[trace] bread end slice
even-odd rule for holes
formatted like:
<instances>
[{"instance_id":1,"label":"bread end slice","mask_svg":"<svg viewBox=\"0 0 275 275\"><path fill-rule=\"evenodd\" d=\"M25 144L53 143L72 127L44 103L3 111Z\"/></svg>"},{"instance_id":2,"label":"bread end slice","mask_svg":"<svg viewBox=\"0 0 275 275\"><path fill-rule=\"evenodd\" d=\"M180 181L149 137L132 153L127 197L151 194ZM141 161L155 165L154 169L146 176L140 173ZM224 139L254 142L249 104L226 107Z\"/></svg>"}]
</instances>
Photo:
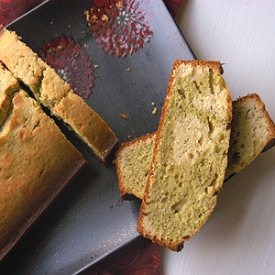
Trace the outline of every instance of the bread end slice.
<instances>
[{"instance_id":1,"label":"bread end slice","mask_svg":"<svg viewBox=\"0 0 275 275\"><path fill-rule=\"evenodd\" d=\"M183 243L196 233L205 223L215 207L217 200L217 194L222 187L227 163L227 153L229 145L230 131L230 124L232 116L232 100L228 89L221 75L221 64L217 62L197 61L176 61L173 67L161 116L152 163L141 207L138 223L138 231L145 237L174 251L178 251L183 247ZM193 134L205 131L203 139ZM207 134L212 137L207 138ZM213 161L209 162L210 157Z\"/></svg>"},{"instance_id":2,"label":"bread end slice","mask_svg":"<svg viewBox=\"0 0 275 275\"><path fill-rule=\"evenodd\" d=\"M153 151L155 139L155 133L151 133L122 144L118 150L116 154L116 166L118 178L118 183L120 194L123 199L133 199L134 197L142 199L144 193L151 164L153 155Z\"/></svg>"},{"instance_id":3,"label":"bread end slice","mask_svg":"<svg viewBox=\"0 0 275 275\"><path fill-rule=\"evenodd\" d=\"M232 122L232 129L230 141L230 146L228 154L228 167L226 173L226 179L241 171L253 161L256 159L259 154L275 145L275 126L266 109L264 104L259 96L255 93L237 99L233 104L233 112L234 114Z\"/></svg>"}]
</instances>

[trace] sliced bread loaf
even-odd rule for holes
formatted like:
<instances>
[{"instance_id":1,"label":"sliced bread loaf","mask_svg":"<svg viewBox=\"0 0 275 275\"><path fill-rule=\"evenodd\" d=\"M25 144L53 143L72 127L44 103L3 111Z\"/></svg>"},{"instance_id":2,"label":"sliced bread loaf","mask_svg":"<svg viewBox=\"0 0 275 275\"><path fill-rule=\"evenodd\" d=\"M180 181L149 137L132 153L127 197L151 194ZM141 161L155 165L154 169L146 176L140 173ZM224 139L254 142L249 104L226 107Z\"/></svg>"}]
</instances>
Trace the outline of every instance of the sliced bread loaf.
<instances>
[{"instance_id":1,"label":"sliced bread loaf","mask_svg":"<svg viewBox=\"0 0 275 275\"><path fill-rule=\"evenodd\" d=\"M43 61L25 44L19 38L16 33L3 29L0 36L0 59L15 77L29 87L38 102L50 110L51 114L61 120L83 140L94 152L100 159L105 160L118 141L116 136L104 120L92 109L76 94L74 93L69 84L64 82L58 74Z\"/></svg>"},{"instance_id":2,"label":"sliced bread loaf","mask_svg":"<svg viewBox=\"0 0 275 275\"><path fill-rule=\"evenodd\" d=\"M25 91L20 90L11 97L7 97L10 101L8 115L5 120L0 129L0 242L0 261L8 252L30 226L47 207L73 176L85 162L79 151L68 141L53 121L43 111L35 100L29 97ZM2 114L2 110L0 107L0 118ZM1 90L0 95L5 91Z\"/></svg>"},{"instance_id":3,"label":"sliced bread loaf","mask_svg":"<svg viewBox=\"0 0 275 275\"><path fill-rule=\"evenodd\" d=\"M227 163L227 157L230 135L230 126L232 114L232 100L228 89L220 73L221 67L220 62L188 61L176 61L173 67L157 134L154 150L153 159L139 216L138 225L138 231L145 237L173 250L180 250L184 242L197 232L207 220L216 205L217 195L223 184Z\"/></svg>"},{"instance_id":4,"label":"sliced bread loaf","mask_svg":"<svg viewBox=\"0 0 275 275\"><path fill-rule=\"evenodd\" d=\"M226 175L226 179L232 175L239 172L257 158L258 155L266 148L275 145L275 128L274 124L265 108L264 104L257 94L250 94L233 102L233 116L231 128L231 138L228 155L229 157ZM116 163L118 178L119 188L121 196L125 199L129 199L134 196L142 200L144 194L150 168L153 157L153 150L156 133L152 133L122 144L116 154ZM248 117L249 112L251 112Z\"/></svg>"}]
</instances>

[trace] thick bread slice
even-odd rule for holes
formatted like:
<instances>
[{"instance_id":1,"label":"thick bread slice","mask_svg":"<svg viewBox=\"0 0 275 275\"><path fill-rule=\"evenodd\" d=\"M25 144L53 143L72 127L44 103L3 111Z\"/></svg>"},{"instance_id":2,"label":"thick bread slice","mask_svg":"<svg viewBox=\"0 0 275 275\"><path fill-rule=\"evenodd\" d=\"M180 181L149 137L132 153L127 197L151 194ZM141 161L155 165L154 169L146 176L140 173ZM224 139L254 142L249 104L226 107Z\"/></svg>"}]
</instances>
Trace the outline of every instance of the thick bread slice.
<instances>
[{"instance_id":1,"label":"thick bread slice","mask_svg":"<svg viewBox=\"0 0 275 275\"><path fill-rule=\"evenodd\" d=\"M157 134L152 163L138 221L138 231L145 237L172 250L181 250L183 242L195 234L207 220L216 205L217 195L223 184L226 167L230 135L230 126L232 114L232 100L228 89L220 73L221 67L220 62L188 61L176 61L173 67Z\"/></svg>"},{"instance_id":2,"label":"thick bread slice","mask_svg":"<svg viewBox=\"0 0 275 275\"><path fill-rule=\"evenodd\" d=\"M239 172L256 159L260 153L264 151L267 147L271 147L275 145L275 128L274 124L265 108L264 104L256 93L239 98L239 99L233 102L233 117L231 127L231 140L228 153L229 159L226 174L226 179L234 174ZM122 144L116 154L116 163L120 195L125 199L129 199L135 197L142 199L147 181L148 175L153 157L153 150L156 133L145 135L128 142Z\"/></svg>"},{"instance_id":3,"label":"thick bread slice","mask_svg":"<svg viewBox=\"0 0 275 275\"><path fill-rule=\"evenodd\" d=\"M258 95L254 93L240 98L233 103L233 115L230 142L230 147L228 155L228 165L226 173L226 179L242 170L258 157L258 155L265 150L275 145L275 125L265 108L265 106Z\"/></svg>"},{"instance_id":4,"label":"thick bread slice","mask_svg":"<svg viewBox=\"0 0 275 275\"><path fill-rule=\"evenodd\" d=\"M0 242L0 261L34 221L39 216L85 162L82 156L66 138L52 120L45 114L36 101L29 97L25 91L21 90L13 95L10 105L9 115L0 130ZM0 117L2 110L0 109Z\"/></svg>"},{"instance_id":5,"label":"thick bread slice","mask_svg":"<svg viewBox=\"0 0 275 275\"><path fill-rule=\"evenodd\" d=\"M118 142L117 138L106 122L77 95L74 93L69 84L65 83L58 74L43 61L25 44L19 38L15 33L4 29L0 36L0 59L16 78L22 82L31 89L37 101L50 110L51 114L61 120L81 138L94 152L100 159L105 160L110 152Z\"/></svg>"}]
</instances>

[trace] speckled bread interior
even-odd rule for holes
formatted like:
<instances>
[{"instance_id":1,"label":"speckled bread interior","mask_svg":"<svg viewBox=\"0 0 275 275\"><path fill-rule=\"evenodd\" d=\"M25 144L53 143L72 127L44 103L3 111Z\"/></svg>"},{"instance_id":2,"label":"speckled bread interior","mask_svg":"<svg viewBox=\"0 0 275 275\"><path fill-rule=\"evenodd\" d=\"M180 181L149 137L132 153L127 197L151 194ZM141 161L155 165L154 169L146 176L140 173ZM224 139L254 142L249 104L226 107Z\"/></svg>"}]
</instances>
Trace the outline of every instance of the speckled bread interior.
<instances>
[{"instance_id":1,"label":"speckled bread interior","mask_svg":"<svg viewBox=\"0 0 275 275\"><path fill-rule=\"evenodd\" d=\"M195 234L207 220L217 203L217 195L223 184L227 162L227 157L230 135L230 126L232 114L232 102L230 94L220 72L221 66L220 62L188 61L176 61L173 67L157 134L152 163L140 211L138 223L138 231L145 237L173 250L181 249L183 242Z\"/></svg>"},{"instance_id":2,"label":"speckled bread interior","mask_svg":"<svg viewBox=\"0 0 275 275\"><path fill-rule=\"evenodd\" d=\"M275 126L266 109L264 104L258 95L254 93L240 98L233 103L233 110L232 129L230 141L230 147L228 155L228 165L226 173L226 179L235 174L241 171L257 158L260 153L264 151L267 146L275 145Z\"/></svg>"},{"instance_id":3,"label":"speckled bread interior","mask_svg":"<svg viewBox=\"0 0 275 275\"><path fill-rule=\"evenodd\" d=\"M259 96L254 93L240 98L233 102L233 117L231 127L231 134L229 150L228 154L229 158L226 173L226 179L234 174L239 172L247 166L257 158L259 154L265 150L265 148L274 146L275 142L275 126ZM156 134L152 133L125 143L121 145L117 153L116 162L120 193L123 198L127 199L131 194L137 198L142 199L144 194L149 172L153 157L153 150Z\"/></svg>"}]
</instances>

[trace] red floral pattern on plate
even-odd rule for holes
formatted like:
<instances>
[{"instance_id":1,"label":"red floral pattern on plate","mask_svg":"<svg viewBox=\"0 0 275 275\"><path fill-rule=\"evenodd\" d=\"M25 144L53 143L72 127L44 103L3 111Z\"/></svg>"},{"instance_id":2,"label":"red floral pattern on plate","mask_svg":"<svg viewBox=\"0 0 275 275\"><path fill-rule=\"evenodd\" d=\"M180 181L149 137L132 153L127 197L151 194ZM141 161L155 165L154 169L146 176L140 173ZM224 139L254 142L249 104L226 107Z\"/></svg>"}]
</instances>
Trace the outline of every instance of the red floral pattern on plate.
<instances>
[{"instance_id":1,"label":"red floral pattern on plate","mask_svg":"<svg viewBox=\"0 0 275 275\"><path fill-rule=\"evenodd\" d=\"M92 68L92 63L89 56L79 43L77 43L72 37L60 36L53 39L49 42L45 44L40 50L40 54L43 59L56 70L59 75L67 82L70 83L74 91L79 95L84 98L88 98L92 93L92 88L94 84L94 74Z\"/></svg>"},{"instance_id":2,"label":"red floral pattern on plate","mask_svg":"<svg viewBox=\"0 0 275 275\"><path fill-rule=\"evenodd\" d=\"M145 44L149 42L153 34L153 32L145 19L145 15L140 6L140 2L136 0L94 0L94 3L89 11L84 11L93 36L99 45L107 54L116 55L119 57L126 57L138 52L145 47Z\"/></svg>"}]
</instances>

